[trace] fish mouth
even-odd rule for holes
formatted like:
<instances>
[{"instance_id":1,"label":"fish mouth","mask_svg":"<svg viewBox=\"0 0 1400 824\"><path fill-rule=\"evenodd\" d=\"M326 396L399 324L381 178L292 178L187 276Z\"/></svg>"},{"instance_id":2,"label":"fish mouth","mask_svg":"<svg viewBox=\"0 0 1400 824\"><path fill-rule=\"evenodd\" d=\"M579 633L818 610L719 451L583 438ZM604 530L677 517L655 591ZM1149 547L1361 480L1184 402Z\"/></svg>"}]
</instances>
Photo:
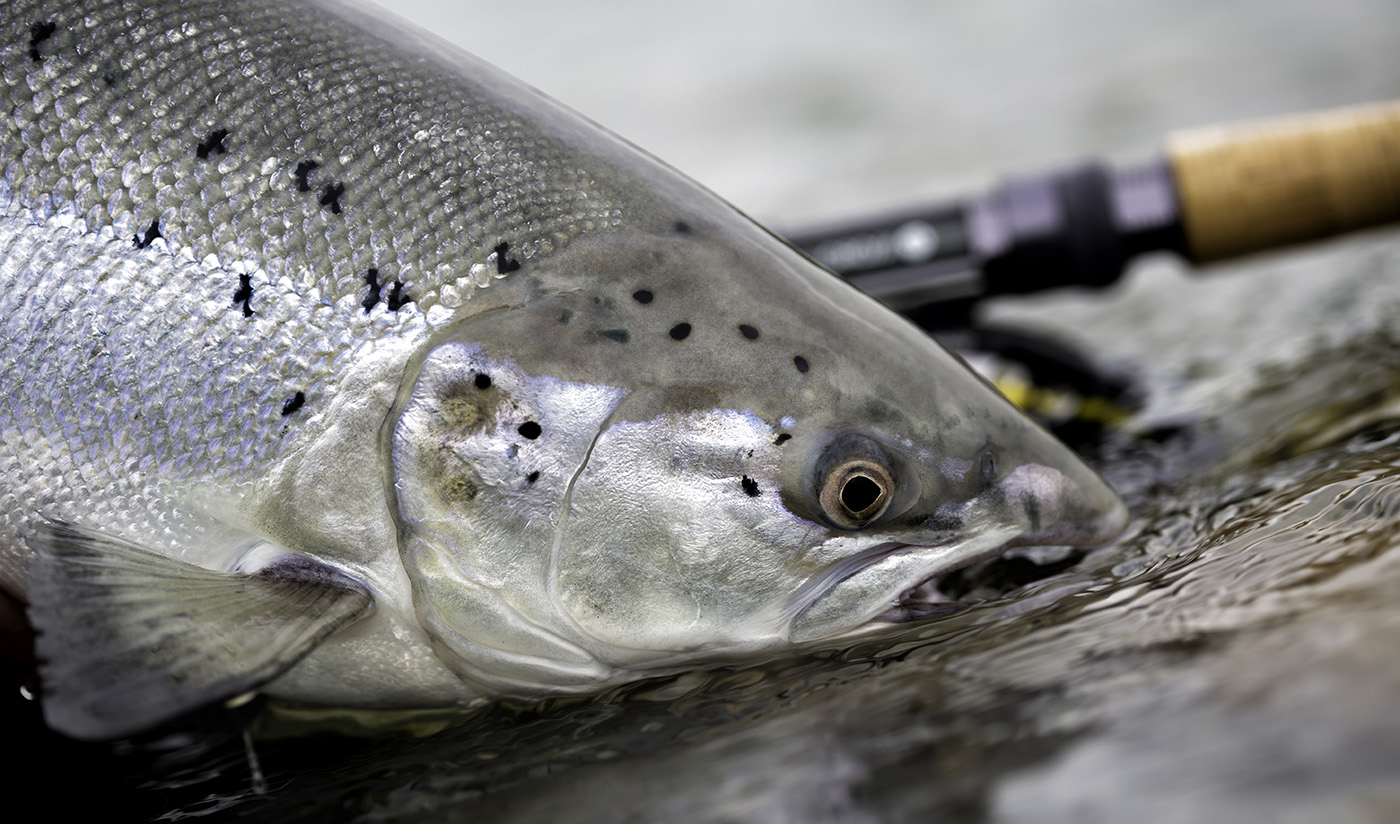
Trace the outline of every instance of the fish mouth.
<instances>
[{"instance_id":1,"label":"fish mouth","mask_svg":"<svg viewBox=\"0 0 1400 824\"><path fill-rule=\"evenodd\" d=\"M1094 546L1113 539L1127 524L1127 509L1113 490L1086 467L1070 474L1039 464L1026 463L1004 476L990 494L965 504L961 516L971 531L926 535L934 541L926 544L886 540L852 552L813 575L794 592L784 612L790 641L801 642L843 638L879 625L947 614L971 605L946 596L939 588L939 579L963 567L997 556L1012 547L1037 545ZM870 536L869 541L893 536Z\"/></svg>"},{"instance_id":2,"label":"fish mouth","mask_svg":"<svg viewBox=\"0 0 1400 824\"><path fill-rule=\"evenodd\" d=\"M972 606L975 602L954 600L939 590L939 582L945 576L968 565L996 556L1017 543L1015 530L997 531L970 539L930 545L889 542L877 544L833 564L804 583L788 602L789 636L795 642L838 637L884 624L900 623L949 614Z\"/></svg>"},{"instance_id":3,"label":"fish mouth","mask_svg":"<svg viewBox=\"0 0 1400 824\"><path fill-rule=\"evenodd\" d=\"M897 624L944 616L967 609L982 601L975 599L959 600L944 593L939 587L949 574L974 563L978 559L971 559L940 571L925 580L901 593L893 605L870 620L870 624Z\"/></svg>"}]
</instances>

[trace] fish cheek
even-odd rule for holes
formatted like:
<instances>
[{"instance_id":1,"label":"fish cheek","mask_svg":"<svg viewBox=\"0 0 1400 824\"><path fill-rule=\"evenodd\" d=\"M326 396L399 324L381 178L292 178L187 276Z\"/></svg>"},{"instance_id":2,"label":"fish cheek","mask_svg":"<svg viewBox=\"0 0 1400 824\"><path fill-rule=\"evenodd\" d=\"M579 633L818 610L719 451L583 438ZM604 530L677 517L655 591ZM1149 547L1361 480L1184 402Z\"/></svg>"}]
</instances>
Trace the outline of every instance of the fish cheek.
<instances>
[{"instance_id":1,"label":"fish cheek","mask_svg":"<svg viewBox=\"0 0 1400 824\"><path fill-rule=\"evenodd\" d=\"M502 357L489 358L473 345L447 342L429 353L393 426L391 454L401 527L403 560L413 588L415 610L441 659L464 679L494 694L528 694L543 686L560 686L597 677L591 658L550 629L559 626L548 583L556 528L570 479L584 460L591 437L622 397L619 390L530 375Z\"/></svg>"},{"instance_id":2,"label":"fish cheek","mask_svg":"<svg viewBox=\"0 0 1400 824\"><path fill-rule=\"evenodd\" d=\"M774 639L781 631L782 608L793 591L815 570L805 568L803 548L811 540L811 525L792 515L783 505L777 483L783 459L771 426L750 412L716 409L702 412L667 413L647 419L614 423L600 436L574 486L562 534L558 583L563 610L588 634L615 650L684 651Z\"/></svg>"}]
</instances>

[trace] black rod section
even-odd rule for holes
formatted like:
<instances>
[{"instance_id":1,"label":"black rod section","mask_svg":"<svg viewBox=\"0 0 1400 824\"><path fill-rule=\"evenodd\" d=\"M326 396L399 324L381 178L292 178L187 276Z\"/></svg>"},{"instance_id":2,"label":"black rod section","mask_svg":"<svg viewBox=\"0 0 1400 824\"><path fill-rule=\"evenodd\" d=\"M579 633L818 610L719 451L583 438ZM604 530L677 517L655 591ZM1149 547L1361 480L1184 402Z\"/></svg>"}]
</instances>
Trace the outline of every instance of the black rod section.
<instances>
[{"instance_id":1,"label":"black rod section","mask_svg":"<svg viewBox=\"0 0 1400 824\"><path fill-rule=\"evenodd\" d=\"M821 263L900 311L907 312L945 302L965 306L982 297L1030 292L1071 285L1103 287L1118 279L1133 258L1151 251L1170 251L1185 255L1186 243L1171 166L1165 159L1116 171L1097 163L1086 163L1051 172L1008 179L988 194L957 203L921 208L825 229L789 234L789 240Z\"/></svg>"}]
</instances>

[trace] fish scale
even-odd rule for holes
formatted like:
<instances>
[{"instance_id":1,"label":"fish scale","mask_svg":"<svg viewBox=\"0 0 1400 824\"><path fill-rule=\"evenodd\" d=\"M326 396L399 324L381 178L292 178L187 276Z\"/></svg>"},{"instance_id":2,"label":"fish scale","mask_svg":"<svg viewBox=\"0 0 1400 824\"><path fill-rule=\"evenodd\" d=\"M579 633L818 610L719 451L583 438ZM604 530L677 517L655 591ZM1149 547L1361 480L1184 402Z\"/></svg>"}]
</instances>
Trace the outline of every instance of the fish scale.
<instances>
[{"instance_id":1,"label":"fish scale","mask_svg":"<svg viewBox=\"0 0 1400 824\"><path fill-rule=\"evenodd\" d=\"M6 251L3 310L10 339L26 345L0 372L6 386L31 395L15 404L56 425L44 449L60 453L110 451L110 433L132 428L127 449L155 456L162 482L221 479L228 491L279 445L282 402L300 390L315 404L333 390L331 362L351 339L385 338L412 347L425 333L422 316L448 281L457 300L471 260L485 260L504 236L516 238L516 254L527 258L542 236L558 247L575 225L614 208L589 203L586 174L570 173L576 195L564 202L513 208L533 171L517 160L476 174L468 154L511 139L533 145L518 126L484 100L449 115L446 100L470 100L470 89L450 88L382 48L346 55L323 45L338 38L338 22L279 4L190 3L143 9L135 3L44 4L9 3L8 21L54 20L58 32L40 45L42 60L31 60L27 39L11 37L2 49L9 111L0 151L4 236L20 242L53 214L81 215L60 244L50 238ZM71 426L101 394L100 373L69 362L62 381L34 386L34 376L47 377L63 341L90 337L96 317L113 323L106 336L141 347L140 363L100 361L108 374L146 376L133 390L140 401L77 429ZM79 499L69 478L39 477L1 517L9 541L22 531L25 513L41 509L53 517L73 517ZM411 283L403 313L360 316L352 309L370 263ZM347 178L346 211L335 216L291 185L290 172L301 158L317 155L319 179ZM367 109L354 90L391 85L396 98L377 118L374 147L344 142L365 128L358 115ZM478 135L477 145L460 146L392 132L400 115L408 127L426 108L444 130ZM46 316L88 320L15 330L29 296L48 297ZM214 163L196 158L195 147L210 129L223 126L232 149ZM233 312L234 271L253 273L252 323ZM140 486L100 462L87 465L86 486L109 479L131 494ZM133 256L130 238L152 217L160 220L161 241ZM313 76L340 77L346 90L323 96ZM5 449L27 461L37 447L20 438L7 440ZM22 575L7 552L0 577L13 586ZM237 444L238 457L206 448L222 436ZM101 67L120 67L120 82L108 89ZM389 148L401 165L364 162ZM535 154L540 165L567 164L567 157ZM451 186L429 178L437 170L455 172ZM257 112L266 99L280 102L269 119ZM151 525L138 521L117 526L138 534ZM207 71L234 56L240 61L233 69ZM269 50L279 32L299 33ZM464 197L477 177L481 188ZM116 134L99 136L110 122Z\"/></svg>"}]
</instances>

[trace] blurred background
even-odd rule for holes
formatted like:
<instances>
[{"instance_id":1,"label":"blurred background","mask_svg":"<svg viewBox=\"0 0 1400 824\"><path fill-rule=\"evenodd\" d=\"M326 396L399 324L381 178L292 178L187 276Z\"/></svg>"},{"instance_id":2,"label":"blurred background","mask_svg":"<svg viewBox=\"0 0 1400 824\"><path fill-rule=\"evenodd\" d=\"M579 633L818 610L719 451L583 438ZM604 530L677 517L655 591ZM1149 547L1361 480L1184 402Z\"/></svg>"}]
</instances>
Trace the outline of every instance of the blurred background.
<instances>
[{"instance_id":1,"label":"blurred background","mask_svg":"<svg viewBox=\"0 0 1400 824\"><path fill-rule=\"evenodd\" d=\"M1390 0L1187 0L1180 2L1101 0L934 2L911 0L764 2L717 0L696 5L623 0L605 3L537 2L511 3L399 0L382 5L512 73L689 174L762 221L793 224L963 191L1007 172L1029 170L1085 156L1138 157L1154 149L1169 129L1395 97L1400 91L1400 6Z\"/></svg>"}]
</instances>

